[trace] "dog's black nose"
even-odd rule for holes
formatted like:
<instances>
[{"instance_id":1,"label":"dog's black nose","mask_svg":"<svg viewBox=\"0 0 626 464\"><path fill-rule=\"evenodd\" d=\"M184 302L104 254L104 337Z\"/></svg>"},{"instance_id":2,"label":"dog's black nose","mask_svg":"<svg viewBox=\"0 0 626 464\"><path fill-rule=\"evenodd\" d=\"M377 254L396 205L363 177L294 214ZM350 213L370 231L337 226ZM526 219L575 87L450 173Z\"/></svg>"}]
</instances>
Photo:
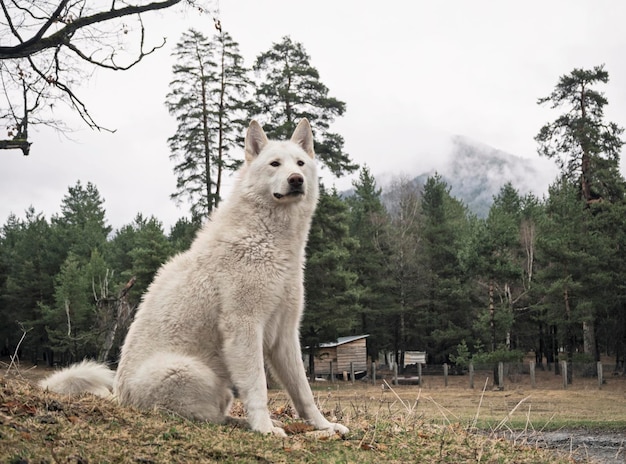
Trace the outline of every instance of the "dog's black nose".
<instances>
[{"instance_id":1,"label":"dog's black nose","mask_svg":"<svg viewBox=\"0 0 626 464\"><path fill-rule=\"evenodd\" d=\"M292 188L298 188L302 186L304 182L304 179L302 175L293 173L295 174L291 174L288 178L288 183L291 187Z\"/></svg>"}]
</instances>

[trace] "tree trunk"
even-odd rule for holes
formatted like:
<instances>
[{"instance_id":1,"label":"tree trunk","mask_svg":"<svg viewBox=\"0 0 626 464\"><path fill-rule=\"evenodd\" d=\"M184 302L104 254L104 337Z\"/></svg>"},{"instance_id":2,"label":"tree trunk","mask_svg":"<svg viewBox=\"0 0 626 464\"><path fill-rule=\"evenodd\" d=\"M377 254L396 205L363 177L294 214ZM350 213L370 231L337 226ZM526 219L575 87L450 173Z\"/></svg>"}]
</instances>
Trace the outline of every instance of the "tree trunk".
<instances>
[{"instance_id":1,"label":"tree trunk","mask_svg":"<svg viewBox=\"0 0 626 464\"><path fill-rule=\"evenodd\" d=\"M99 354L98 359L102 362L106 361L112 348L119 329L124 329L129 325L131 313L131 308L128 302L127 295L129 291L136 281L136 277L132 277L127 283L121 291L118 297L115 301L116 313L115 319L108 329L105 336L105 340Z\"/></svg>"},{"instance_id":2,"label":"tree trunk","mask_svg":"<svg viewBox=\"0 0 626 464\"><path fill-rule=\"evenodd\" d=\"M207 99L206 92L206 83L203 76L201 87L202 87L202 109L203 117L202 115L203 123L203 145L205 157L205 183L207 207L207 216L212 212L213 206L213 201L211 187L211 167L210 150L209 139Z\"/></svg>"},{"instance_id":3,"label":"tree trunk","mask_svg":"<svg viewBox=\"0 0 626 464\"><path fill-rule=\"evenodd\" d=\"M514 319L513 300L510 285L507 283L505 283L504 288L504 292L506 300L506 308L508 312L512 315L512 320ZM509 326L506 331L506 338L505 345L507 350L512 350L512 338L511 327Z\"/></svg>"},{"instance_id":4,"label":"tree trunk","mask_svg":"<svg viewBox=\"0 0 626 464\"><path fill-rule=\"evenodd\" d=\"M597 348L595 330L595 320L583 322L583 339L584 353L590 355L594 362L598 362L600 360L598 355Z\"/></svg>"},{"instance_id":5,"label":"tree trunk","mask_svg":"<svg viewBox=\"0 0 626 464\"><path fill-rule=\"evenodd\" d=\"M545 339L544 330L544 326L541 321L539 324L539 345L538 349L535 354L535 361L538 367L540 367L543 371L544 367L543 361L545 352L546 352Z\"/></svg>"},{"instance_id":6,"label":"tree trunk","mask_svg":"<svg viewBox=\"0 0 626 464\"><path fill-rule=\"evenodd\" d=\"M564 301L566 320L566 338L567 360L568 367L567 372L567 383L568 385L572 383L572 374L574 347L574 343L571 325L572 325L571 316L571 311L568 288L564 289Z\"/></svg>"},{"instance_id":7,"label":"tree trunk","mask_svg":"<svg viewBox=\"0 0 626 464\"><path fill-rule=\"evenodd\" d=\"M550 356L548 359L548 363L552 362L555 367L555 375L559 375L560 369L558 358L558 347L557 328L556 324L550 327L550 340L551 344L550 349Z\"/></svg>"},{"instance_id":8,"label":"tree trunk","mask_svg":"<svg viewBox=\"0 0 626 464\"><path fill-rule=\"evenodd\" d=\"M494 285L492 280L490 280L488 289L489 295L489 310L490 318L491 340L491 352L494 352L496 349L496 332L495 317L494 294Z\"/></svg>"},{"instance_id":9,"label":"tree trunk","mask_svg":"<svg viewBox=\"0 0 626 464\"><path fill-rule=\"evenodd\" d=\"M219 31L222 39L220 79L220 90L218 114L218 141L217 154L218 158L217 163L217 178L216 183L214 204L216 208L220 200L223 167L224 147L224 123L223 121L225 108L224 107L224 100L226 91L225 66L225 46L223 42L223 37L220 27Z\"/></svg>"},{"instance_id":10,"label":"tree trunk","mask_svg":"<svg viewBox=\"0 0 626 464\"><path fill-rule=\"evenodd\" d=\"M208 121L208 110L207 87L207 77L204 72L204 61L198 49L196 49L196 57L198 61L200 76L201 93L202 115L203 151L204 150L205 163L204 170L205 179L204 180L205 184L207 208L206 212L207 216L212 212L213 206L213 200L211 180L211 168L210 147L210 143Z\"/></svg>"}]
</instances>

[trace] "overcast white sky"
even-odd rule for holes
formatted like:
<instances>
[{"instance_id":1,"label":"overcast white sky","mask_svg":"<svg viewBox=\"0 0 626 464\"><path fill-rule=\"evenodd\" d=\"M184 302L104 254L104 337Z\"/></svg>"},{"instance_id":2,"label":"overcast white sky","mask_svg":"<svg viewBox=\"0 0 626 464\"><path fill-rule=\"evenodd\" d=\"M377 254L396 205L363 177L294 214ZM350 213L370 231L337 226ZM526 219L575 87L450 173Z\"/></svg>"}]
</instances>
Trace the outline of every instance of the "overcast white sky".
<instances>
[{"instance_id":1,"label":"overcast white sky","mask_svg":"<svg viewBox=\"0 0 626 464\"><path fill-rule=\"evenodd\" d=\"M331 127L345 137L345 149L357 163L367 163L374 173L419 173L439 166L450 134L460 134L521 157L537 159L535 136L541 126L559 114L536 104L537 98L549 95L560 77L575 68L588 68L605 63L611 82L602 88L609 101L605 118L626 127L626 36L623 32L626 15L626 2L614 0L533 0L517 1L487 0L407 1L319 0L305 3L286 0L222 0L219 5L222 26L239 44L247 65L287 34L303 44L331 95L347 103L347 113ZM76 89L100 124L116 129L115 134L94 132L83 127L73 115L67 121L75 130L71 141L43 128L33 134L32 155L23 158L20 151L0 151L0 225L5 223L10 211L22 216L29 204L48 216L58 212L63 197L76 181L95 183L104 199L108 221L115 229L132 221L137 212L158 217L167 228L188 211L185 204L179 208L168 198L176 186L166 141L177 125L164 106L173 61L169 53L184 31L192 26L212 37L214 30L211 18L192 11L173 10L145 17L152 44L167 36L168 46L129 72L98 71L83 87ZM351 178L332 181L341 189L349 187Z\"/></svg>"}]
</instances>

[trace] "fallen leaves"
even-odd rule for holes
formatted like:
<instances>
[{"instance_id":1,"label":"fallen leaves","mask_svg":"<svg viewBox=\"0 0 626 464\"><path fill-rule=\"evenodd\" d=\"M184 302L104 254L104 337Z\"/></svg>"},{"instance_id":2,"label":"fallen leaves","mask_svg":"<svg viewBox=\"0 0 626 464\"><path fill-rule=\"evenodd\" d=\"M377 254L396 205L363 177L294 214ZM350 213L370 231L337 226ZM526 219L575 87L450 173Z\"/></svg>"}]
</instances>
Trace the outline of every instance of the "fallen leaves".
<instances>
[{"instance_id":1,"label":"fallen leaves","mask_svg":"<svg viewBox=\"0 0 626 464\"><path fill-rule=\"evenodd\" d=\"M301 422L293 422L285 424L284 428L285 432L289 435L294 435L309 432L314 430L314 426Z\"/></svg>"},{"instance_id":2,"label":"fallen leaves","mask_svg":"<svg viewBox=\"0 0 626 464\"><path fill-rule=\"evenodd\" d=\"M24 415L33 416L37 414L37 409L35 406L21 402L21 401L14 400L12 401L7 401L0 404L0 412L5 412L13 416L19 416Z\"/></svg>"},{"instance_id":3,"label":"fallen leaves","mask_svg":"<svg viewBox=\"0 0 626 464\"><path fill-rule=\"evenodd\" d=\"M362 450L371 451L369 450L380 451L385 451L387 450L387 446L381 443L361 443L360 447Z\"/></svg>"}]
</instances>

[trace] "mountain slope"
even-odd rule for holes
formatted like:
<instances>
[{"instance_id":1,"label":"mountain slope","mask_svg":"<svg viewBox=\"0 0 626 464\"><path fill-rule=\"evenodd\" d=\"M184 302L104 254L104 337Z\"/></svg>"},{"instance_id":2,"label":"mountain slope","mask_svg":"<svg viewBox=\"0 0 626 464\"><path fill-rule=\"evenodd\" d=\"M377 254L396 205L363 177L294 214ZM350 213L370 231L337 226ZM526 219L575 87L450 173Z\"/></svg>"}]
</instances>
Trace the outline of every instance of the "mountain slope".
<instances>
[{"instance_id":1,"label":"mountain slope","mask_svg":"<svg viewBox=\"0 0 626 464\"><path fill-rule=\"evenodd\" d=\"M486 217L493 202L493 197L498 194L502 186L509 182L523 195L531 192L540 197L546 192L548 184L552 181L556 172L551 166L541 161L518 157L481 143L462 136L452 136L452 151L448 154L441 154L446 159L437 172L433 170L416 175L414 180L418 185L423 186L427 178L437 173L451 187L451 195L463 201L471 211L480 217ZM382 184L383 191L389 185Z\"/></svg>"}]
</instances>

